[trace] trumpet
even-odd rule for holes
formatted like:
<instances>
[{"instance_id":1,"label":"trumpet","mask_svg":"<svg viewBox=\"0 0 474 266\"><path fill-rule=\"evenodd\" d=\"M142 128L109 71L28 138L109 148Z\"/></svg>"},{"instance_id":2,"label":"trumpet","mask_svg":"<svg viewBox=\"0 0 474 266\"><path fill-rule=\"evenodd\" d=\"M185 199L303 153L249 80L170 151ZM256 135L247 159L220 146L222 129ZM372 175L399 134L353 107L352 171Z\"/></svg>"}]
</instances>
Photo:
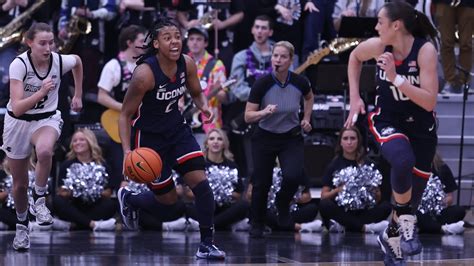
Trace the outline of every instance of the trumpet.
<instances>
[{"instance_id":1,"label":"trumpet","mask_svg":"<svg viewBox=\"0 0 474 266\"><path fill-rule=\"evenodd\" d=\"M86 18L79 16L73 15L75 16L71 16L71 18L68 24L67 30L68 32L68 37L59 48L60 53L68 53L71 51L80 35L86 35L90 33L92 29L92 26L90 21Z\"/></svg>"}]
</instances>

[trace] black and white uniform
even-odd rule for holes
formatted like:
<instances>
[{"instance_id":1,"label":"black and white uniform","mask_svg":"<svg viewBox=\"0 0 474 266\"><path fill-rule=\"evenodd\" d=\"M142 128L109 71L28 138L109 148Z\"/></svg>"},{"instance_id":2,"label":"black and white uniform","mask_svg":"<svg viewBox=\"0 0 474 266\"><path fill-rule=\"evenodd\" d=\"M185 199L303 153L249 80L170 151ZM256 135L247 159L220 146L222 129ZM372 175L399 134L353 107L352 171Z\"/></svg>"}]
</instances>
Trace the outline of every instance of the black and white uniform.
<instances>
[{"instance_id":1,"label":"black and white uniform","mask_svg":"<svg viewBox=\"0 0 474 266\"><path fill-rule=\"evenodd\" d=\"M76 64L76 58L72 55L60 55L56 53L52 52L48 71L40 74L31 62L31 56L30 51L26 51L15 58L10 65L10 79L19 80L23 82L24 98L29 97L41 89L43 81L49 77L53 80L55 88L51 91L31 109L26 112L22 115L17 117L13 114L11 99L7 105L7 113L5 114L3 138L3 144L2 148L6 153L9 158L18 159L28 158L32 149L31 138L34 132L40 128L45 126L49 126L55 129L60 136L63 123L61 116L61 112L57 110L58 102L58 92L60 85L62 75L72 69Z\"/></svg>"}]
</instances>

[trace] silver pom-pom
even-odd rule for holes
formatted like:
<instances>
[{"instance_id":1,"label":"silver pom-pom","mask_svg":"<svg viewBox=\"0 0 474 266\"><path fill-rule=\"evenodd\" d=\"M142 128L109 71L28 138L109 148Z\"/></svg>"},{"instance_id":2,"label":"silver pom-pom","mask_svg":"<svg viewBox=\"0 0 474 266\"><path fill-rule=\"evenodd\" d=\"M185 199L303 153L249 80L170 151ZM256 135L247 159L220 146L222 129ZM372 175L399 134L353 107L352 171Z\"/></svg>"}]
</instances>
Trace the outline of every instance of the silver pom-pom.
<instances>
[{"instance_id":1,"label":"silver pom-pom","mask_svg":"<svg viewBox=\"0 0 474 266\"><path fill-rule=\"evenodd\" d=\"M83 201L88 203L92 203L100 198L105 186L108 181L108 175L104 166L93 162L90 163L73 163L67 170L66 178L63 181L64 183L62 187L72 191L72 196L75 198L79 198Z\"/></svg>"},{"instance_id":2,"label":"silver pom-pom","mask_svg":"<svg viewBox=\"0 0 474 266\"><path fill-rule=\"evenodd\" d=\"M434 176L432 175L429 179L426 187L423 193L420 205L419 204L418 210L423 214L430 214L428 213L439 215L446 206L444 201L446 194L444 191L445 186L442 183L438 176Z\"/></svg>"},{"instance_id":3,"label":"silver pom-pom","mask_svg":"<svg viewBox=\"0 0 474 266\"><path fill-rule=\"evenodd\" d=\"M209 183L214 195L214 199L217 205L222 206L230 204L233 201L232 194L234 191L235 186L238 182L238 170L234 168L230 168L226 166L220 166L214 165L206 168L206 173Z\"/></svg>"},{"instance_id":4,"label":"silver pom-pom","mask_svg":"<svg viewBox=\"0 0 474 266\"><path fill-rule=\"evenodd\" d=\"M333 179L333 184L337 187L343 185L343 189L336 197L336 203L340 206L345 208L345 210L354 210L369 209L375 206L376 202L376 192L378 187L382 182L382 176L379 171L375 168L373 164L369 165L365 164L359 167L349 166L335 173Z\"/></svg>"},{"instance_id":5,"label":"silver pom-pom","mask_svg":"<svg viewBox=\"0 0 474 266\"><path fill-rule=\"evenodd\" d=\"M140 183L130 180L128 182L127 188L131 191L138 194L144 192L151 190L147 187L147 185L143 183Z\"/></svg>"},{"instance_id":6,"label":"silver pom-pom","mask_svg":"<svg viewBox=\"0 0 474 266\"><path fill-rule=\"evenodd\" d=\"M5 206L12 209L15 209L13 195L12 196L13 184L13 179L11 175L9 175L5 178L4 183L4 190L8 192L8 196L5 203ZM35 187L35 172L33 171L28 171L28 177L29 181L27 193L29 203L33 202L33 191ZM51 179L49 176L48 179L48 183L49 183ZM47 189L46 194L48 194L48 186L47 184Z\"/></svg>"},{"instance_id":7,"label":"silver pom-pom","mask_svg":"<svg viewBox=\"0 0 474 266\"><path fill-rule=\"evenodd\" d=\"M282 180L283 178L281 168L277 167L276 166L273 170L272 185L270 188L268 195L267 202L267 208L272 211L276 212L277 211L276 204L276 196L279 191L280 191L281 187ZM303 189L304 191L304 186L299 186L297 191L291 203L290 204L290 211L292 212L298 210L298 207L297 202L301 196Z\"/></svg>"}]
</instances>

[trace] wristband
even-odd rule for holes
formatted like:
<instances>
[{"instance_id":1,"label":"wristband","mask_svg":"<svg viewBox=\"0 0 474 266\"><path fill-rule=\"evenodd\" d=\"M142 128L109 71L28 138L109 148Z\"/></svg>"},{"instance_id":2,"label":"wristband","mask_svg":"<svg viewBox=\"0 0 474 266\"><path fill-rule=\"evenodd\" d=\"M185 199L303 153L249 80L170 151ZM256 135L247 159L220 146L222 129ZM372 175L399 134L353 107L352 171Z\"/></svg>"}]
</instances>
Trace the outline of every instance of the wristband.
<instances>
[{"instance_id":1,"label":"wristband","mask_svg":"<svg viewBox=\"0 0 474 266\"><path fill-rule=\"evenodd\" d=\"M399 87L405 82L405 78L404 78L400 75L397 74L395 79L393 80L392 84L396 87L398 88Z\"/></svg>"}]
</instances>

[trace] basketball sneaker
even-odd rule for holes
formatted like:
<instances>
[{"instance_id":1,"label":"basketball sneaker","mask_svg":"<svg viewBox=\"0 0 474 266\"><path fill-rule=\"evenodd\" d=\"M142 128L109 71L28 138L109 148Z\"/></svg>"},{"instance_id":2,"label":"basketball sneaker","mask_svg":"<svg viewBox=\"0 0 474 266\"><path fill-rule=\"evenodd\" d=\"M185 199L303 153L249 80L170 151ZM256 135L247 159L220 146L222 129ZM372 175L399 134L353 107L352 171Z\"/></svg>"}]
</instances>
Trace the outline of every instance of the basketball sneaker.
<instances>
[{"instance_id":1,"label":"basketball sneaker","mask_svg":"<svg viewBox=\"0 0 474 266\"><path fill-rule=\"evenodd\" d=\"M216 246L213 244L207 244L203 242L202 241L196 253L196 257L202 259L211 259L220 260L225 259L225 252L221 250Z\"/></svg>"},{"instance_id":2,"label":"basketball sneaker","mask_svg":"<svg viewBox=\"0 0 474 266\"><path fill-rule=\"evenodd\" d=\"M400 246L401 236L393 237L388 237L385 229L378 235L377 240L384 254L384 265L407 265L406 261L403 256Z\"/></svg>"},{"instance_id":3,"label":"basketball sneaker","mask_svg":"<svg viewBox=\"0 0 474 266\"><path fill-rule=\"evenodd\" d=\"M400 245L404 255L409 255L407 256L415 255L420 253L422 249L422 245L418 237L417 229L416 228L416 224L417 220L415 215L400 215L398 218L399 231L401 236L401 241Z\"/></svg>"},{"instance_id":4,"label":"basketball sneaker","mask_svg":"<svg viewBox=\"0 0 474 266\"><path fill-rule=\"evenodd\" d=\"M120 208L120 212L122 219L123 222L126 227L131 230L137 230L138 228L138 212L131 207L126 201L129 196L133 194L132 193L127 187L121 187L118 191L117 195L118 197Z\"/></svg>"},{"instance_id":5,"label":"basketball sneaker","mask_svg":"<svg viewBox=\"0 0 474 266\"><path fill-rule=\"evenodd\" d=\"M47 225L51 225L53 222L53 218L50 211L46 206L46 200L44 196L43 197L39 197L34 203L35 204L30 204L30 206L29 210L32 215L36 217L36 222L40 225L42 226Z\"/></svg>"},{"instance_id":6,"label":"basketball sneaker","mask_svg":"<svg viewBox=\"0 0 474 266\"><path fill-rule=\"evenodd\" d=\"M29 231L29 227L22 224L16 224L16 230L15 237L13 241L13 248L18 251L22 251L26 250L30 248Z\"/></svg>"}]
</instances>

